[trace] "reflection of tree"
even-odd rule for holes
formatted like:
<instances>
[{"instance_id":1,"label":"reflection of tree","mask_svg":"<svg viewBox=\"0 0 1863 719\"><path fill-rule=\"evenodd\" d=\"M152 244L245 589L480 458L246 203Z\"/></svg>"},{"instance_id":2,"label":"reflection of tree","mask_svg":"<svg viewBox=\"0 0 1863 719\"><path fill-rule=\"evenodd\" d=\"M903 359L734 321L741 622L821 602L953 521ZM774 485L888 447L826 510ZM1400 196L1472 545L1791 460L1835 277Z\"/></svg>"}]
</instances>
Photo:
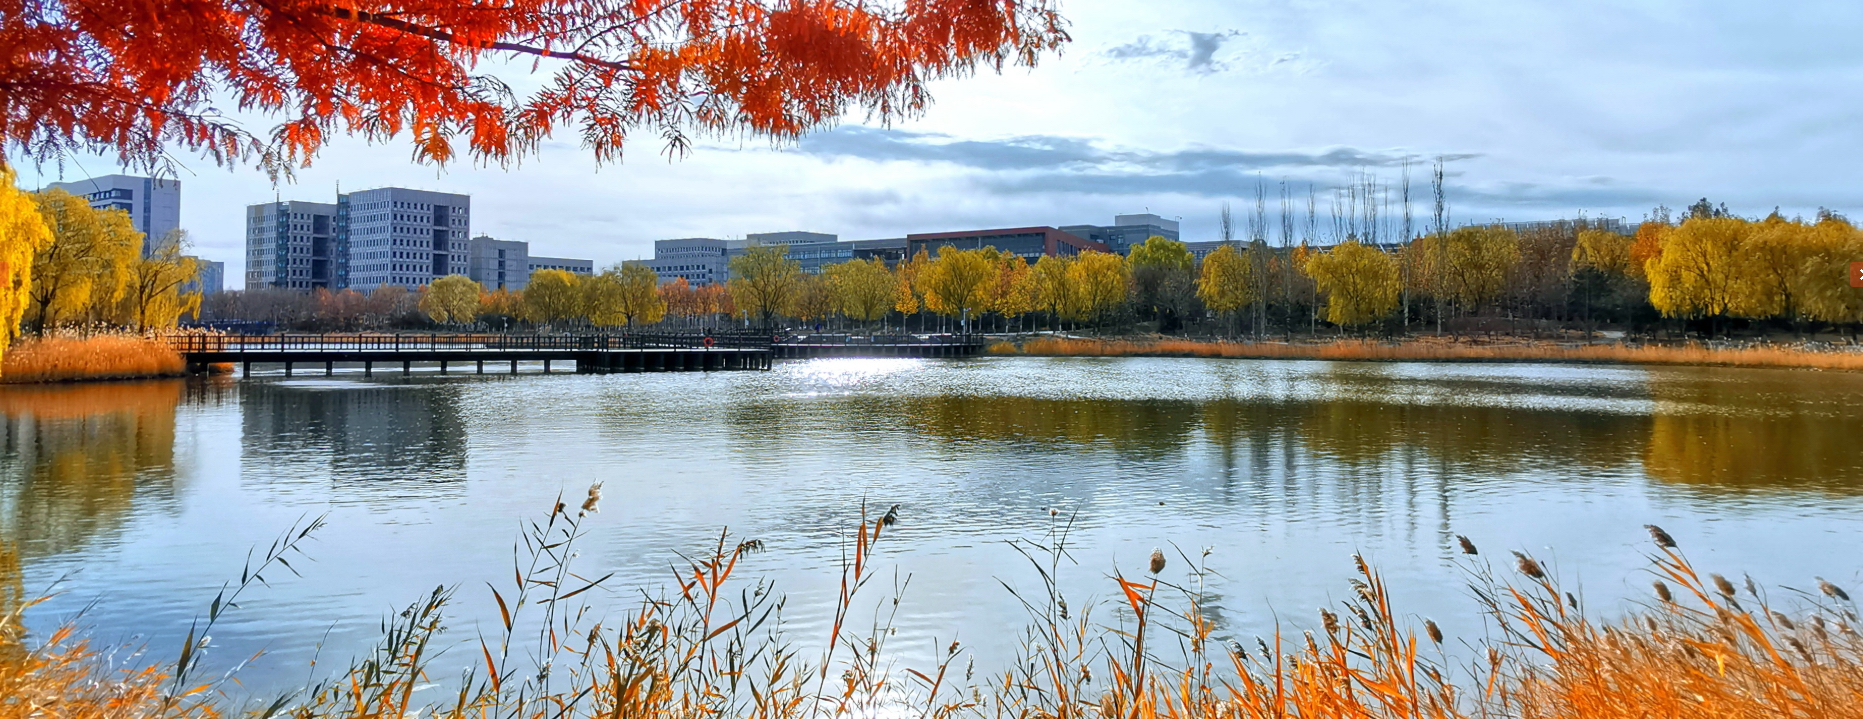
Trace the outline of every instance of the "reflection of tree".
<instances>
[{"instance_id":1,"label":"reflection of tree","mask_svg":"<svg viewBox=\"0 0 1863 719\"><path fill-rule=\"evenodd\" d=\"M359 386L336 389L301 387L256 381L240 385L243 429L242 450L244 480L257 484L274 485L326 481L336 487L371 494L431 494L462 490L466 463L465 428L456 387L448 385Z\"/></svg>"},{"instance_id":2,"label":"reflection of tree","mask_svg":"<svg viewBox=\"0 0 1863 719\"><path fill-rule=\"evenodd\" d=\"M1144 457L1162 456L1184 445L1198 421L1198 404L1186 401L1156 400L1063 399L1010 396L942 396L912 399L899 405L911 424L927 434L955 441L1063 442L1081 444L1105 443L1122 454Z\"/></svg>"},{"instance_id":3,"label":"reflection of tree","mask_svg":"<svg viewBox=\"0 0 1863 719\"><path fill-rule=\"evenodd\" d=\"M1863 490L1863 464L1857 457L1858 442L1863 436L1863 415L1854 410L1863 399L1863 388L1853 375L1762 370L1701 372L1679 371L1664 374L1650 385L1658 403L1643 457L1647 473L1668 482L1736 488L1809 488L1848 492Z\"/></svg>"},{"instance_id":4,"label":"reflection of tree","mask_svg":"<svg viewBox=\"0 0 1863 719\"><path fill-rule=\"evenodd\" d=\"M16 386L0 388L0 415L4 415L4 462L0 464L0 541L15 542L21 555L30 557L70 550L119 527L137 503L152 497L172 501L174 478L175 411L184 387L181 381L49 386Z\"/></svg>"}]
</instances>

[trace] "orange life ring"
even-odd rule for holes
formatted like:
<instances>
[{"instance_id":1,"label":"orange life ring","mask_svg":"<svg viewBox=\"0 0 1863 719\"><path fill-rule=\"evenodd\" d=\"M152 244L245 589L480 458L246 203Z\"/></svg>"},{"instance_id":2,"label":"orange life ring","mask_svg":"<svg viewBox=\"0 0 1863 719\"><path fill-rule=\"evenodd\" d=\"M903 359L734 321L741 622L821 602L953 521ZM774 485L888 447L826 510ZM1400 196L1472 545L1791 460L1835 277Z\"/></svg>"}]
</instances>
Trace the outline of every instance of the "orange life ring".
<instances>
[{"instance_id":1,"label":"orange life ring","mask_svg":"<svg viewBox=\"0 0 1863 719\"><path fill-rule=\"evenodd\" d=\"M702 345L708 349L714 346L714 339L708 336L702 339Z\"/></svg>"}]
</instances>

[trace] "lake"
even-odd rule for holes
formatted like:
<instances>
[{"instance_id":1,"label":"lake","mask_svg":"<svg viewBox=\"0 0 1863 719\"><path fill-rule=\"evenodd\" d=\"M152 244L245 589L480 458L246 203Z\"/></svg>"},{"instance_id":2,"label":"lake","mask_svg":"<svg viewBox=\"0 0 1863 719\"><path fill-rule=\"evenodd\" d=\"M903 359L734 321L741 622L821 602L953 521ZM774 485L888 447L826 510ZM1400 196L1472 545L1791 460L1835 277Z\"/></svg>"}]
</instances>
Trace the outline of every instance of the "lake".
<instances>
[{"instance_id":1,"label":"lake","mask_svg":"<svg viewBox=\"0 0 1863 719\"><path fill-rule=\"evenodd\" d=\"M824 360L779 363L773 371L612 375L336 375L0 388L6 440L0 462L0 535L20 561L0 563L0 598L54 594L31 615L35 632L74 619L102 642L144 645L169 658L223 583L237 580L247 556L305 517L328 516L295 570L272 572L214 629L208 661L221 670L264 652L238 675L255 692L295 686L369 648L387 617L441 585L459 587L447 639L473 643L498 617L487 584L509 586L517 533L562 496L573 505L598 481L604 496L576 562L585 575L616 574L595 602L618 613L670 579L672 565L729 535L763 542L739 572L776 581L794 642L824 640L846 537L865 503L875 517L897 503L899 520L879 546L876 598L906 582L893 646L905 666L919 666L954 638L985 668L1009 661L1024 615L1002 582L1026 588L1040 581L1009 540L1038 537L1071 516L1074 562L1059 580L1073 596L1115 597L1114 572L1140 576L1154 547L1168 552L1174 579L1207 549L1209 607L1224 638L1316 625L1315 608L1345 597L1355 551L1386 572L1401 612L1471 638L1482 632L1454 538L1466 534L1492 558L1527 550L1583 586L1593 611L1609 614L1648 596L1646 522L1664 526L1700 568L1773 585L1810 587L1814 575L1863 589L1863 373L1702 368L1007 357L964 360ZM470 662L476 650L454 652L442 662Z\"/></svg>"}]
</instances>

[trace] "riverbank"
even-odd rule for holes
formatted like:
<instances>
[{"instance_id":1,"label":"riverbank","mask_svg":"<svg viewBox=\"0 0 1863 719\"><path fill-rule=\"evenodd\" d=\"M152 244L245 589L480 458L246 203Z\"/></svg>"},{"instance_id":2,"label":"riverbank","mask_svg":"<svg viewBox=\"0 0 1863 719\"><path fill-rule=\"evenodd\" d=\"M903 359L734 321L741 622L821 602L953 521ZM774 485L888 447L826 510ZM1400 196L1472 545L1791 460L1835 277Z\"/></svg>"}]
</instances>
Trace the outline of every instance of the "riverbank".
<instances>
[{"instance_id":1,"label":"riverbank","mask_svg":"<svg viewBox=\"0 0 1863 719\"><path fill-rule=\"evenodd\" d=\"M1403 341L1341 340L1326 342L1253 342L1207 341L1159 338L1127 339L1041 338L1019 342L997 342L988 349L989 354L1084 357L1189 357L1251 359L1289 359L1344 361L1533 362L1785 368L1863 371L1863 352L1851 350L1825 350L1784 346L1713 348L1697 344L1677 345L1577 344L1532 341L1451 342L1434 338L1417 338Z\"/></svg>"},{"instance_id":2,"label":"riverbank","mask_svg":"<svg viewBox=\"0 0 1863 719\"><path fill-rule=\"evenodd\" d=\"M89 336L59 336L21 340L8 348L0 365L0 383L33 383L156 378L182 376L186 370L186 363L180 355L160 341L132 335L93 335Z\"/></svg>"}]
</instances>

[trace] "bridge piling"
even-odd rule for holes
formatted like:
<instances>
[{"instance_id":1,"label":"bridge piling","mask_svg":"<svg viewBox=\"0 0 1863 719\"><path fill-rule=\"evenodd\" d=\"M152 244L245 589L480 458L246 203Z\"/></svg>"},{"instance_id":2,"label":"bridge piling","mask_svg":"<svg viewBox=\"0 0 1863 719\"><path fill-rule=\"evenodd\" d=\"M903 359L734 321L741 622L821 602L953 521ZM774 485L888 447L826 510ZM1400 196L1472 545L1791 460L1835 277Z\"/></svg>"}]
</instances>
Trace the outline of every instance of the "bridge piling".
<instances>
[{"instance_id":1,"label":"bridge piling","mask_svg":"<svg viewBox=\"0 0 1863 719\"><path fill-rule=\"evenodd\" d=\"M332 376L334 372L334 361L325 361L325 376Z\"/></svg>"},{"instance_id":2,"label":"bridge piling","mask_svg":"<svg viewBox=\"0 0 1863 719\"><path fill-rule=\"evenodd\" d=\"M293 368L293 363L289 361L284 362L284 373L286 377L292 376Z\"/></svg>"}]
</instances>

